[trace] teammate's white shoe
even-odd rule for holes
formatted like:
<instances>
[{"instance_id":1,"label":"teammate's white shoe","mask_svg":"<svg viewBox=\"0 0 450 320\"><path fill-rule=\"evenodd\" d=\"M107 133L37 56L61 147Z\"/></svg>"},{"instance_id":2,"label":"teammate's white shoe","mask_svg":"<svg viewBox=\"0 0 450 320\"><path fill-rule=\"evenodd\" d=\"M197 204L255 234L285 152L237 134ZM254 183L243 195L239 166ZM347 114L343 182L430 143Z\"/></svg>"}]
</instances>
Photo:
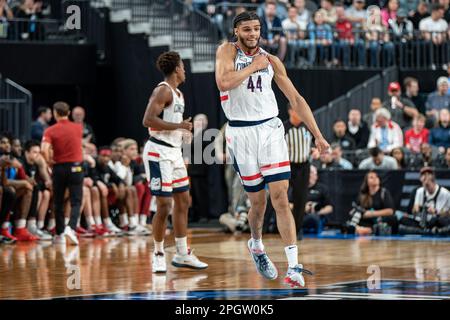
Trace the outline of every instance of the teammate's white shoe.
<instances>
[{"instance_id":1,"label":"teammate's white shoe","mask_svg":"<svg viewBox=\"0 0 450 320\"><path fill-rule=\"evenodd\" d=\"M202 262L193 254L193 250L189 250L187 255L183 255L176 253L173 258L172 261L172 265L176 267L183 267L195 269L206 269L209 265L203 262Z\"/></svg>"},{"instance_id":2,"label":"teammate's white shoe","mask_svg":"<svg viewBox=\"0 0 450 320\"><path fill-rule=\"evenodd\" d=\"M66 239L67 242L72 245L78 245L79 243L77 236L75 232L71 227L67 226L66 226L64 231L64 235Z\"/></svg>"},{"instance_id":3,"label":"teammate's white shoe","mask_svg":"<svg viewBox=\"0 0 450 320\"><path fill-rule=\"evenodd\" d=\"M124 234L123 230L122 230L115 225L114 223L109 223L111 224L105 224L105 226L113 235L118 236L123 236Z\"/></svg>"},{"instance_id":4,"label":"teammate's white shoe","mask_svg":"<svg viewBox=\"0 0 450 320\"><path fill-rule=\"evenodd\" d=\"M303 276L303 272L310 275L314 274L312 272L305 269L304 269L302 264L299 264L292 268L289 267L285 278L284 281L286 283L293 288L304 287L305 285L305 281Z\"/></svg>"},{"instance_id":5,"label":"teammate's white shoe","mask_svg":"<svg viewBox=\"0 0 450 320\"><path fill-rule=\"evenodd\" d=\"M152 272L155 273L164 273L167 271L166 260L164 253L158 252L153 252L152 257Z\"/></svg>"},{"instance_id":6,"label":"teammate's white shoe","mask_svg":"<svg viewBox=\"0 0 450 320\"><path fill-rule=\"evenodd\" d=\"M51 241L53 237L52 238L51 234L36 227L37 226L33 226L27 228L29 232L33 235L38 237L40 241Z\"/></svg>"}]
</instances>

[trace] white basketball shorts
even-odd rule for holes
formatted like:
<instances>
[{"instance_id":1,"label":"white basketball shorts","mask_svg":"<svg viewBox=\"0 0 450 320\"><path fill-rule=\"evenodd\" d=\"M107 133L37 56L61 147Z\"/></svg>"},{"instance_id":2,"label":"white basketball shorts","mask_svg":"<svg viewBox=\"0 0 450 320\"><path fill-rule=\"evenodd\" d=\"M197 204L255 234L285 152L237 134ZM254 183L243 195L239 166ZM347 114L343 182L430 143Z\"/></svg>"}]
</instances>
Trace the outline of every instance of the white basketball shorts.
<instances>
[{"instance_id":1,"label":"white basketball shorts","mask_svg":"<svg viewBox=\"0 0 450 320\"><path fill-rule=\"evenodd\" d=\"M285 132L283 124L279 118L276 117L263 122L261 121L250 122L238 121L230 121L226 129L225 135L229 152L232 159L234 168L240 177L245 190L248 192L257 192L265 188L267 183L283 180L290 179L290 164L287 145L285 138Z\"/></svg>"},{"instance_id":2,"label":"white basketball shorts","mask_svg":"<svg viewBox=\"0 0 450 320\"><path fill-rule=\"evenodd\" d=\"M170 147L159 144L149 140L144 147L143 158L146 174L150 189L152 195L170 197L174 193L184 192L189 190L189 176L188 178L186 167L183 160L181 148Z\"/></svg>"}]
</instances>

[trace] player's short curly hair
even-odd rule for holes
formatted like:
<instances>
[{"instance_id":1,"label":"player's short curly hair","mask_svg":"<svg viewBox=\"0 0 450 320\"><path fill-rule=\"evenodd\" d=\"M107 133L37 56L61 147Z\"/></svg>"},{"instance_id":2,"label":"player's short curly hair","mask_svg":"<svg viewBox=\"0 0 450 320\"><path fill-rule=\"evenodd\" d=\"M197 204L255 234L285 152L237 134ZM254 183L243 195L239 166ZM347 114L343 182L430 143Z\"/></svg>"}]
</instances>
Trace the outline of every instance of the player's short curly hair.
<instances>
[{"instance_id":1,"label":"player's short curly hair","mask_svg":"<svg viewBox=\"0 0 450 320\"><path fill-rule=\"evenodd\" d=\"M167 52L165 52L160 55L157 59L156 65L159 71L160 71L166 76L170 75L171 74L175 71L176 67L180 65L181 59L180 55L177 52L171 51Z\"/></svg>"},{"instance_id":2,"label":"player's short curly hair","mask_svg":"<svg viewBox=\"0 0 450 320\"><path fill-rule=\"evenodd\" d=\"M260 18L256 13L255 11L245 11L241 13L234 17L233 22L233 28L237 28L241 22L246 21L257 20L261 22Z\"/></svg>"}]
</instances>

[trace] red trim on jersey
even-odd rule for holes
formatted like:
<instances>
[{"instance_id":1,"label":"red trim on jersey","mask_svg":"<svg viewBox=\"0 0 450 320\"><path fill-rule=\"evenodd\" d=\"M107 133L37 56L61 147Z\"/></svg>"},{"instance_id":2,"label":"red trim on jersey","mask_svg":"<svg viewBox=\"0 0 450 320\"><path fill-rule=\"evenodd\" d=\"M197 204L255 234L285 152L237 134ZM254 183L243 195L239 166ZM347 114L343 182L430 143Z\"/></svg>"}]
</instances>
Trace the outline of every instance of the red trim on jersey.
<instances>
[{"instance_id":1,"label":"red trim on jersey","mask_svg":"<svg viewBox=\"0 0 450 320\"><path fill-rule=\"evenodd\" d=\"M260 53L261 49L260 47L257 47L257 49L254 54L250 54L249 52L246 52L240 48L238 44L236 43L234 43L235 46L243 52L245 52L243 53L247 56L251 56L250 57L254 56L259 53Z\"/></svg>"},{"instance_id":2,"label":"red trim on jersey","mask_svg":"<svg viewBox=\"0 0 450 320\"><path fill-rule=\"evenodd\" d=\"M288 166L290 165L290 161L284 161L286 162L282 162L273 164L266 165L260 168L261 171L267 170L280 167Z\"/></svg>"},{"instance_id":3,"label":"red trim on jersey","mask_svg":"<svg viewBox=\"0 0 450 320\"><path fill-rule=\"evenodd\" d=\"M171 187L172 185L172 183L164 183L163 181L162 186L163 187Z\"/></svg>"},{"instance_id":4,"label":"red trim on jersey","mask_svg":"<svg viewBox=\"0 0 450 320\"><path fill-rule=\"evenodd\" d=\"M187 175L186 177L175 180L172 181L172 184L178 183L188 180L189 178Z\"/></svg>"},{"instance_id":5,"label":"red trim on jersey","mask_svg":"<svg viewBox=\"0 0 450 320\"><path fill-rule=\"evenodd\" d=\"M225 96L220 96L220 100L223 101L227 101L229 98L229 96L227 95L223 95Z\"/></svg>"},{"instance_id":6,"label":"red trim on jersey","mask_svg":"<svg viewBox=\"0 0 450 320\"><path fill-rule=\"evenodd\" d=\"M152 152L148 152L148 156L151 156L159 158L160 157L159 153Z\"/></svg>"},{"instance_id":7,"label":"red trim on jersey","mask_svg":"<svg viewBox=\"0 0 450 320\"><path fill-rule=\"evenodd\" d=\"M261 173L257 173L257 174L250 176L241 176L242 180L248 181L255 180L262 177L262 174Z\"/></svg>"}]
</instances>

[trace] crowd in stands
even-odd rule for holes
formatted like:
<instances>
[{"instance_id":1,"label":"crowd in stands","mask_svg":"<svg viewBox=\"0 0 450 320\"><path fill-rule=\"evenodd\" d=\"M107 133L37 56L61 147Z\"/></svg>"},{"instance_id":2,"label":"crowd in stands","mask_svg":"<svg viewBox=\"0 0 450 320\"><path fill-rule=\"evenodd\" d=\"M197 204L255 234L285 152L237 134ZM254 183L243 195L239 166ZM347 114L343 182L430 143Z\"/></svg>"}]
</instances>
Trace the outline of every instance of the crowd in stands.
<instances>
[{"instance_id":1,"label":"crowd in stands","mask_svg":"<svg viewBox=\"0 0 450 320\"><path fill-rule=\"evenodd\" d=\"M396 60L396 53L404 59L411 59L413 54L420 54L419 49L422 45L423 56L419 57L421 64L434 68L446 66L447 62L443 47L449 36L450 0L434 0L430 1L416 0L412 1L400 0L344 0L339 2L334 0L252 0L225 1L217 0L192 0L193 7L204 12L218 28L221 38L228 39L232 34L232 20L235 15L245 10L255 10L262 20L261 39L262 46L285 62L288 67L305 67L314 65L339 66L368 66L375 67L392 65ZM408 45L415 41L415 48Z\"/></svg>"}]
</instances>

